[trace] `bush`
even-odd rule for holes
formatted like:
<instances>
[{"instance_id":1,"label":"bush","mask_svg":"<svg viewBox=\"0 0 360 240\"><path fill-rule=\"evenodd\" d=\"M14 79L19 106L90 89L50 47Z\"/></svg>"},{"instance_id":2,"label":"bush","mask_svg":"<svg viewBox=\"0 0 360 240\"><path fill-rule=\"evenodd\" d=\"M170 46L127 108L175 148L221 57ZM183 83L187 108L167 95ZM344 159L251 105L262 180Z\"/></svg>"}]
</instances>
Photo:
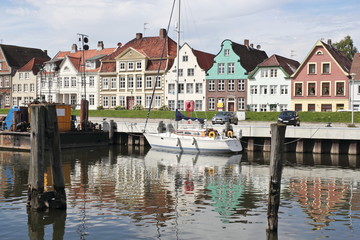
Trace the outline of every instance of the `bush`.
<instances>
[{"instance_id":1,"label":"bush","mask_svg":"<svg viewBox=\"0 0 360 240\"><path fill-rule=\"evenodd\" d=\"M144 110L144 107L142 106L143 105L137 104L133 106L132 109L133 110Z\"/></svg>"},{"instance_id":2,"label":"bush","mask_svg":"<svg viewBox=\"0 0 360 240\"><path fill-rule=\"evenodd\" d=\"M170 108L166 105L161 106L158 110L161 111L170 111Z\"/></svg>"},{"instance_id":3,"label":"bush","mask_svg":"<svg viewBox=\"0 0 360 240\"><path fill-rule=\"evenodd\" d=\"M118 110L125 110L125 106L117 106L113 109Z\"/></svg>"},{"instance_id":4,"label":"bush","mask_svg":"<svg viewBox=\"0 0 360 240\"><path fill-rule=\"evenodd\" d=\"M104 110L104 107L103 106L99 106L98 105L97 110Z\"/></svg>"}]
</instances>

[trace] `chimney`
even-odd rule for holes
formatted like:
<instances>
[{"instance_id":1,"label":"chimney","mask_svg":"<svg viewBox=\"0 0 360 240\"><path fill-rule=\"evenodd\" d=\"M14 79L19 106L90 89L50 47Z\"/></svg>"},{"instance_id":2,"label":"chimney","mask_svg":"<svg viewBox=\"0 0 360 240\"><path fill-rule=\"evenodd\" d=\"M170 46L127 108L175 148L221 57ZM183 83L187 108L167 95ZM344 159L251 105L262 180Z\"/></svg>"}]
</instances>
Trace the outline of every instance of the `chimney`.
<instances>
[{"instance_id":1,"label":"chimney","mask_svg":"<svg viewBox=\"0 0 360 240\"><path fill-rule=\"evenodd\" d=\"M250 47L253 48L253 43L252 44L251 42Z\"/></svg>"},{"instance_id":2,"label":"chimney","mask_svg":"<svg viewBox=\"0 0 360 240\"><path fill-rule=\"evenodd\" d=\"M97 48L98 51L100 51L104 49L104 46L103 41L98 41Z\"/></svg>"},{"instance_id":3,"label":"chimney","mask_svg":"<svg viewBox=\"0 0 360 240\"><path fill-rule=\"evenodd\" d=\"M46 51L45 49L44 52L47 56L48 52L47 49Z\"/></svg>"},{"instance_id":4,"label":"chimney","mask_svg":"<svg viewBox=\"0 0 360 240\"><path fill-rule=\"evenodd\" d=\"M159 37L162 38L166 38L167 34L166 29L160 29L160 32Z\"/></svg>"},{"instance_id":5,"label":"chimney","mask_svg":"<svg viewBox=\"0 0 360 240\"><path fill-rule=\"evenodd\" d=\"M136 39L141 39L142 37L142 33L136 33Z\"/></svg>"},{"instance_id":6,"label":"chimney","mask_svg":"<svg viewBox=\"0 0 360 240\"><path fill-rule=\"evenodd\" d=\"M247 39L244 40L244 45L248 47L249 47L249 40Z\"/></svg>"},{"instance_id":7,"label":"chimney","mask_svg":"<svg viewBox=\"0 0 360 240\"><path fill-rule=\"evenodd\" d=\"M71 51L71 53L76 53L77 51L77 45L76 44L72 44Z\"/></svg>"},{"instance_id":8,"label":"chimney","mask_svg":"<svg viewBox=\"0 0 360 240\"><path fill-rule=\"evenodd\" d=\"M332 41L333 40L329 39L327 40L327 44L331 46L332 45Z\"/></svg>"}]
</instances>

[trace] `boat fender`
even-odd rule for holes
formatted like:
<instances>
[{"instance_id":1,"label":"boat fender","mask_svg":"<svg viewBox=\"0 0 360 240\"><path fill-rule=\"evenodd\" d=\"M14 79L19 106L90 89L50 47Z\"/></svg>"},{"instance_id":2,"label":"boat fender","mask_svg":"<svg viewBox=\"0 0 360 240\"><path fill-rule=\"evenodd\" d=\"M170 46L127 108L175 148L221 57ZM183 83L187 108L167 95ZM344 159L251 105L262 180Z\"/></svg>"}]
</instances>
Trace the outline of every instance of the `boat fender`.
<instances>
[{"instance_id":1,"label":"boat fender","mask_svg":"<svg viewBox=\"0 0 360 240\"><path fill-rule=\"evenodd\" d=\"M229 130L226 132L226 136L232 138L233 136L233 131L232 130Z\"/></svg>"},{"instance_id":2,"label":"boat fender","mask_svg":"<svg viewBox=\"0 0 360 240\"><path fill-rule=\"evenodd\" d=\"M214 131L210 131L208 135L210 138L215 138L216 135Z\"/></svg>"}]
</instances>

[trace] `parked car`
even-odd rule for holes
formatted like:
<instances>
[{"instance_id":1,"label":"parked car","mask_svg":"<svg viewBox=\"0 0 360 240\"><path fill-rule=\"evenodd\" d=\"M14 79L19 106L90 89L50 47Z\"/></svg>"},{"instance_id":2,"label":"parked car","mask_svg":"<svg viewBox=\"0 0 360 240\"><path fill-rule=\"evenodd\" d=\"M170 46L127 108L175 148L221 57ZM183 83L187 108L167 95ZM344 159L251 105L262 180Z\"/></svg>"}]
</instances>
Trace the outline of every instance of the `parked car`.
<instances>
[{"instance_id":1,"label":"parked car","mask_svg":"<svg viewBox=\"0 0 360 240\"><path fill-rule=\"evenodd\" d=\"M296 111L292 111L288 110L286 111L282 111L278 117L278 123L282 123L288 125L300 126L300 119Z\"/></svg>"},{"instance_id":2,"label":"parked car","mask_svg":"<svg viewBox=\"0 0 360 240\"><path fill-rule=\"evenodd\" d=\"M212 124L225 124L227 122L232 123L236 125L238 124L238 119L235 112L226 112L220 111L222 112L218 112L212 119Z\"/></svg>"}]
</instances>

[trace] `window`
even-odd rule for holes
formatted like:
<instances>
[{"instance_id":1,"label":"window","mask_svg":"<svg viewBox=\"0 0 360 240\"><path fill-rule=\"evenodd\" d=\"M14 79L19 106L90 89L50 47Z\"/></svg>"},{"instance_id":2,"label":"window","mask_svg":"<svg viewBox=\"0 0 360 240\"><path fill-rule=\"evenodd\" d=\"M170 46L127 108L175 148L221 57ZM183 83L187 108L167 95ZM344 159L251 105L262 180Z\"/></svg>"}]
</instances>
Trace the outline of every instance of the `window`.
<instances>
[{"instance_id":1,"label":"window","mask_svg":"<svg viewBox=\"0 0 360 240\"><path fill-rule=\"evenodd\" d=\"M178 103L178 110L183 111L184 109L184 100L179 100Z\"/></svg>"},{"instance_id":2,"label":"window","mask_svg":"<svg viewBox=\"0 0 360 240\"><path fill-rule=\"evenodd\" d=\"M10 87L10 77L9 76L5 76L5 80L4 78L5 84L4 82L5 87Z\"/></svg>"},{"instance_id":3,"label":"window","mask_svg":"<svg viewBox=\"0 0 360 240\"><path fill-rule=\"evenodd\" d=\"M267 104L260 104L259 109L260 107L260 112L267 112Z\"/></svg>"},{"instance_id":4,"label":"window","mask_svg":"<svg viewBox=\"0 0 360 240\"><path fill-rule=\"evenodd\" d=\"M121 62L120 61L119 66L120 71L124 71L125 69L125 62Z\"/></svg>"},{"instance_id":5,"label":"window","mask_svg":"<svg viewBox=\"0 0 360 240\"><path fill-rule=\"evenodd\" d=\"M330 63L323 63L322 66L322 74L329 74L330 72Z\"/></svg>"},{"instance_id":6,"label":"window","mask_svg":"<svg viewBox=\"0 0 360 240\"><path fill-rule=\"evenodd\" d=\"M92 94L90 94L89 97L89 105L94 106L95 104L95 96Z\"/></svg>"},{"instance_id":7,"label":"window","mask_svg":"<svg viewBox=\"0 0 360 240\"><path fill-rule=\"evenodd\" d=\"M33 83L31 84L30 85L30 92L34 92L35 90L35 84Z\"/></svg>"},{"instance_id":8,"label":"window","mask_svg":"<svg viewBox=\"0 0 360 240\"><path fill-rule=\"evenodd\" d=\"M26 72L25 75L25 79L27 79L28 81L29 77L29 72Z\"/></svg>"},{"instance_id":9,"label":"window","mask_svg":"<svg viewBox=\"0 0 360 240\"><path fill-rule=\"evenodd\" d=\"M152 88L152 77L151 76L147 76L146 79L146 88Z\"/></svg>"},{"instance_id":10,"label":"window","mask_svg":"<svg viewBox=\"0 0 360 240\"><path fill-rule=\"evenodd\" d=\"M199 94L203 93L203 89L202 88L203 84L201 83L196 83L195 86L195 93L201 93Z\"/></svg>"},{"instance_id":11,"label":"window","mask_svg":"<svg viewBox=\"0 0 360 240\"><path fill-rule=\"evenodd\" d=\"M24 92L28 92L29 91L29 87L28 84L24 84Z\"/></svg>"},{"instance_id":12,"label":"window","mask_svg":"<svg viewBox=\"0 0 360 240\"><path fill-rule=\"evenodd\" d=\"M268 70L266 69L262 69L261 72L261 77L263 78L267 78L268 76Z\"/></svg>"},{"instance_id":13,"label":"window","mask_svg":"<svg viewBox=\"0 0 360 240\"><path fill-rule=\"evenodd\" d=\"M228 91L235 91L235 80L228 80Z\"/></svg>"},{"instance_id":14,"label":"window","mask_svg":"<svg viewBox=\"0 0 360 240\"><path fill-rule=\"evenodd\" d=\"M322 85L322 96L329 96L330 94L330 83L328 82L323 82Z\"/></svg>"},{"instance_id":15,"label":"window","mask_svg":"<svg viewBox=\"0 0 360 240\"><path fill-rule=\"evenodd\" d=\"M120 89L125 89L126 85L126 78L123 76L122 75L119 79L119 85Z\"/></svg>"},{"instance_id":16,"label":"window","mask_svg":"<svg viewBox=\"0 0 360 240\"><path fill-rule=\"evenodd\" d=\"M8 106L10 105L10 96L6 95L5 98L5 105Z\"/></svg>"},{"instance_id":17,"label":"window","mask_svg":"<svg viewBox=\"0 0 360 240\"><path fill-rule=\"evenodd\" d=\"M288 86L286 85L281 85L280 87L281 95L285 95L288 94Z\"/></svg>"},{"instance_id":18,"label":"window","mask_svg":"<svg viewBox=\"0 0 360 240\"><path fill-rule=\"evenodd\" d=\"M229 56L230 54L230 49L225 49L224 52L224 56Z\"/></svg>"},{"instance_id":19,"label":"window","mask_svg":"<svg viewBox=\"0 0 360 240\"><path fill-rule=\"evenodd\" d=\"M260 87L260 94L265 95L267 95L267 89L268 91L267 86L263 85L261 86Z\"/></svg>"},{"instance_id":20,"label":"window","mask_svg":"<svg viewBox=\"0 0 360 240\"><path fill-rule=\"evenodd\" d=\"M57 83L57 87L60 88L62 87L62 79L63 78L59 77Z\"/></svg>"},{"instance_id":21,"label":"window","mask_svg":"<svg viewBox=\"0 0 360 240\"><path fill-rule=\"evenodd\" d=\"M76 87L76 77L71 77L71 87Z\"/></svg>"},{"instance_id":22,"label":"window","mask_svg":"<svg viewBox=\"0 0 360 240\"><path fill-rule=\"evenodd\" d=\"M344 82L337 82L336 85L336 95L339 96L343 96L344 94Z\"/></svg>"},{"instance_id":23,"label":"window","mask_svg":"<svg viewBox=\"0 0 360 240\"><path fill-rule=\"evenodd\" d=\"M128 88L134 88L134 80L133 76L128 76L128 80L127 78L128 82Z\"/></svg>"},{"instance_id":24,"label":"window","mask_svg":"<svg viewBox=\"0 0 360 240\"><path fill-rule=\"evenodd\" d=\"M245 110L245 98L238 98L238 110Z\"/></svg>"},{"instance_id":25,"label":"window","mask_svg":"<svg viewBox=\"0 0 360 240\"><path fill-rule=\"evenodd\" d=\"M23 73L19 73L19 79L22 80L23 80Z\"/></svg>"},{"instance_id":26,"label":"window","mask_svg":"<svg viewBox=\"0 0 360 240\"><path fill-rule=\"evenodd\" d=\"M209 106L208 104L208 110L215 110L215 98L210 98L208 99L209 103L208 101Z\"/></svg>"},{"instance_id":27,"label":"window","mask_svg":"<svg viewBox=\"0 0 360 240\"><path fill-rule=\"evenodd\" d=\"M187 62L188 61L188 57L189 56L185 55L182 57L183 61L183 62Z\"/></svg>"},{"instance_id":28,"label":"window","mask_svg":"<svg viewBox=\"0 0 360 240\"><path fill-rule=\"evenodd\" d=\"M195 91L194 90L193 83L187 83L186 86L186 93L191 94Z\"/></svg>"},{"instance_id":29,"label":"window","mask_svg":"<svg viewBox=\"0 0 360 240\"><path fill-rule=\"evenodd\" d=\"M70 100L70 104L74 105L75 103L76 105L76 95L71 95Z\"/></svg>"},{"instance_id":30,"label":"window","mask_svg":"<svg viewBox=\"0 0 360 240\"><path fill-rule=\"evenodd\" d=\"M15 84L14 83L12 89L15 93L17 90L17 85Z\"/></svg>"},{"instance_id":31,"label":"window","mask_svg":"<svg viewBox=\"0 0 360 240\"><path fill-rule=\"evenodd\" d=\"M137 61L139 62L136 62L136 68L137 70L141 70L142 66L142 62L141 61Z\"/></svg>"},{"instance_id":32,"label":"window","mask_svg":"<svg viewBox=\"0 0 360 240\"><path fill-rule=\"evenodd\" d=\"M218 63L218 74L224 74L225 72L225 64L223 63Z\"/></svg>"},{"instance_id":33,"label":"window","mask_svg":"<svg viewBox=\"0 0 360 240\"><path fill-rule=\"evenodd\" d=\"M277 76L277 69L271 69L270 72L270 77L272 77L276 78Z\"/></svg>"},{"instance_id":34,"label":"window","mask_svg":"<svg viewBox=\"0 0 360 240\"><path fill-rule=\"evenodd\" d=\"M218 91L225 91L225 80L218 80Z\"/></svg>"},{"instance_id":35,"label":"window","mask_svg":"<svg viewBox=\"0 0 360 240\"><path fill-rule=\"evenodd\" d=\"M228 74L234 74L235 72L235 64L233 63L228 63Z\"/></svg>"},{"instance_id":36,"label":"window","mask_svg":"<svg viewBox=\"0 0 360 240\"><path fill-rule=\"evenodd\" d=\"M188 70L187 68L187 76L194 76L194 69L193 68L189 68Z\"/></svg>"},{"instance_id":37,"label":"window","mask_svg":"<svg viewBox=\"0 0 360 240\"><path fill-rule=\"evenodd\" d=\"M90 76L89 79L89 85L90 87L94 87L95 85L95 81L94 76Z\"/></svg>"},{"instance_id":38,"label":"window","mask_svg":"<svg viewBox=\"0 0 360 240\"><path fill-rule=\"evenodd\" d=\"M137 76L136 79L136 87L138 88L142 88L142 76Z\"/></svg>"},{"instance_id":39,"label":"window","mask_svg":"<svg viewBox=\"0 0 360 240\"><path fill-rule=\"evenodd\" d=\"M209 89L207 90L211 91L215 91L215 80L209 80Z\"/></svg>"},{"instance_id":40,"label":"window","mask_svg":"<svg viewBox=\"0 0 360 240\"><path fill-rule=\"evenodd\" d=\"M117 81L116 77L112 77L111 80L111 89L116 89L117 87L117 83L116 85Z\"/></svg>"},{"instance_id":41,"label":"window","mask_svg":"<svg viewBox=\"0 0 360 240\"><path fill-rule=\"evenodd\" d=\"M116 100L116 96L111 96L111 106L114 107L116 106L117 101Z\"/></svg>"},{"instance_id":42,"label":"window","mask_svg":"<svg viewBox=\"0 0 360 240\"><path fill-rule=\"evenodd\" d=\"M321 104L321 111L324 112L331 112L332 110L332 104Z\"/></svg>"},{"instance_id":43,"label":"window","mask_svg":"<svg viewBox=\"0 0 360 240\"><path fill-rule=\"evenodd\" d=\"M17 105L17 98L16 97L12 97L12 105L15 106Z\"/></svg>"},{"instance_id":44,"label":"window","mask_svg":"<svg viewBox=\"0 0 360 240\"><path fill-rule=\"evenodd\" d=\"M295 83L295 96L302 96L302 83Z\"/></svg>"},{"instance_id":45,"label":"window","mask_svg":"<svg viewBox=\"0 0 360 240\"><path fill-rule=\"evenodd\" d=\"M316 74L316 64L314 63L309 63L308 66L308 74Z\"/></svg>"},{"instance_id":46,"label":"window","mask_svg":"<svg viewBox=\"0 0 360 240\"><path fill-rule=\"evenodd\" d=\"M142 105L142 96L136 96L136 104L141 105Z\"/></svg>"},{"instance_id":47,"label":"window","mask_svg":"<svg viewBox=\"0 0 360 240\"><path fill-rule=\"evenodd\" d=\"M156 97L155 95L155 107L157 108L161 106L161 96L157 95Z\"/></svg>"},{"instance_id":48,"label":"window","mask_svg":"<svg viewBox=\"0 0 360 240\"><path fill-rule=\"evenodd\" d=\"M173 111L174 109L175 111L175 100L170 100L169 99L168 104L169 109Z\"/></svg>"},{"instance_id":49,"label":"window","mask_svg":"<svg viewBox=\"0 0 360 240\"><path fill-rule=\"evenodd\" d=\"M156 76L155 79L155 87L157 88L161 88L161 80L160 76Z\"/></svg>"},{"instance_id":50,"label":"window","mask_svg":"<svg viewBox=\"0 0 360 240\"><path fill-rule=\"evenodd\" d=\"M81 85L82 87L86 86L86 77L85 76L81 76Z\"/></svg>"},{"instance_id":51,"label":"window","mask_svg":"<svg viewBox=\"0 0 360 240\"><path fill-rule=\"evenodd\" d=\"M173 83L169 84L168 85L168 94L175 94L175 84Z\"/></svg>"},{"instance_id":52,"label":"window","mask_svg":"<svg viewBox=\"0 0 360 240\"><path fill-rule=\"evenodd\" d=\"M302 111L302 104L295 104L295 111L299 112Z\"/></svg>"},{"instance_id":53,"label":"window","mask_svg":"<svg viewBox=\"0 0 360 240\"><path fill-rule=\"evenodd\" d=\"M0 64L0 70L3 70L3 66L1 61Z\"/></svg>"},{"instance_id":54,"label":"window","mask_svg":"<svg viewBox=\"0 0 360 240\"><path fill-rule=\"evenodd\" d=\"M257 108L258 108L257 104L250 104L250 110L253 112L257 112Z\"/></svg>"},{"instance_id":55,"label":"window","mask_svg":"<svg viewBox=\"0 0 360 240\"><path fill-rule=\"evenodd\" d=\"M132 62L128 62L128 70L134 70L134 63Z\"/></svg>"},{"instance_id":56,"label":"window","mask_svg":"<svg viewBox=\"0 0 360 240\"><path fill-rule=\"evenodd\" d=\"M250 86L250 94L255 95L257 94L257 86Z\"/></svg>"},{"instance_id":57,"label":"window","mask_svg":"<svg viewBox=\"0 0 360 240\"><path fill-rule=\"evenodd\" d=\"M0 87L3 87L3 79L1 75L0 78Z\"/></svg>"},{"instance_id":58,"label":"window","mask_svg":"<svg viewBox=\"0 0 360 240\"><path fill-rule=\"evenodd\" d=\"M238 91L245 91L245 80L244 79L240 79L239 81L238 79Z\"/></svg>"},{"instance_id":59,"label":"window","mask_svg":"<svg viewBox=\"0 0 360 240\"><path fill-rule=\"evenodd\" d=\"M109 87L109 79L107 78L103 78L103 89L108 89Z\"/></svg>"},{"instance_id":60,"label":"window","mask_svg":"<svg viewBox=\"0 0 360 240\"><path fill-rule=\"evenodd\" d=\"M308 83L308 96L315 96L315 83Z\"/></svg>"},{"instance_id":61,"label":"window","mask_svg":"<svg viewBox=\"0 0 360 240\"><path fill-rule=\"evenodd\" d=\"M24 103L27 104L29 103L29 97L24 97Z\"/></svg>"},{"instance_id":62,"label":"window","mask_svg":"<svg viewBox=\"0 0 360 240\"><path fill-rule=\"evenodd\" d=\"M195 111L201 111L202 109L203 103L202 105L203 101L201 100L195 100Z\"/></svg>"},{"instance_id":63,"label":"window","mask_svg":"<svg viewBox=\"0 0 360 240\"><path fill-rule=\"evenodd\" d=\"M308 112L315 112L315 104L308 104Z\"/></svg>"},{"instance_id":64,"label":"window","mask_svg":"<svg viewBox=\"0 0 360 240\"><path fill-rule=\"evenodd\" d=\"M104 96L103 99L103 107L108 107L109 101L108 96Z\"/></svg>"},{"instance_id":65,"label":"window","mask_svg":"<svg viewBox=\"0 0 360 240\"><path fill-rule=\"evenodd\" d=\"M125 107L125 96L120 96L119 99L119 105Z\"/></svg>"},{"instance_id":66,"label":"window","mask_svg":"<svg viewBox=\"0 0 360 240\"><path fill-rule=\"evenodd\" d=\"M22 90L22 85L20 84L18 84L18 87L17 89L20 93Z\"/></svg>"},{"instance_id":67,"label":"window","mask_svg":"<svg viewBox=\"0 0 360 240\"><path fill-rule=\"evenodd\" d=\"M178 86L178 93L184 93L184 84L183 83L179 83Z\"/></svg>"}]
</instances>

